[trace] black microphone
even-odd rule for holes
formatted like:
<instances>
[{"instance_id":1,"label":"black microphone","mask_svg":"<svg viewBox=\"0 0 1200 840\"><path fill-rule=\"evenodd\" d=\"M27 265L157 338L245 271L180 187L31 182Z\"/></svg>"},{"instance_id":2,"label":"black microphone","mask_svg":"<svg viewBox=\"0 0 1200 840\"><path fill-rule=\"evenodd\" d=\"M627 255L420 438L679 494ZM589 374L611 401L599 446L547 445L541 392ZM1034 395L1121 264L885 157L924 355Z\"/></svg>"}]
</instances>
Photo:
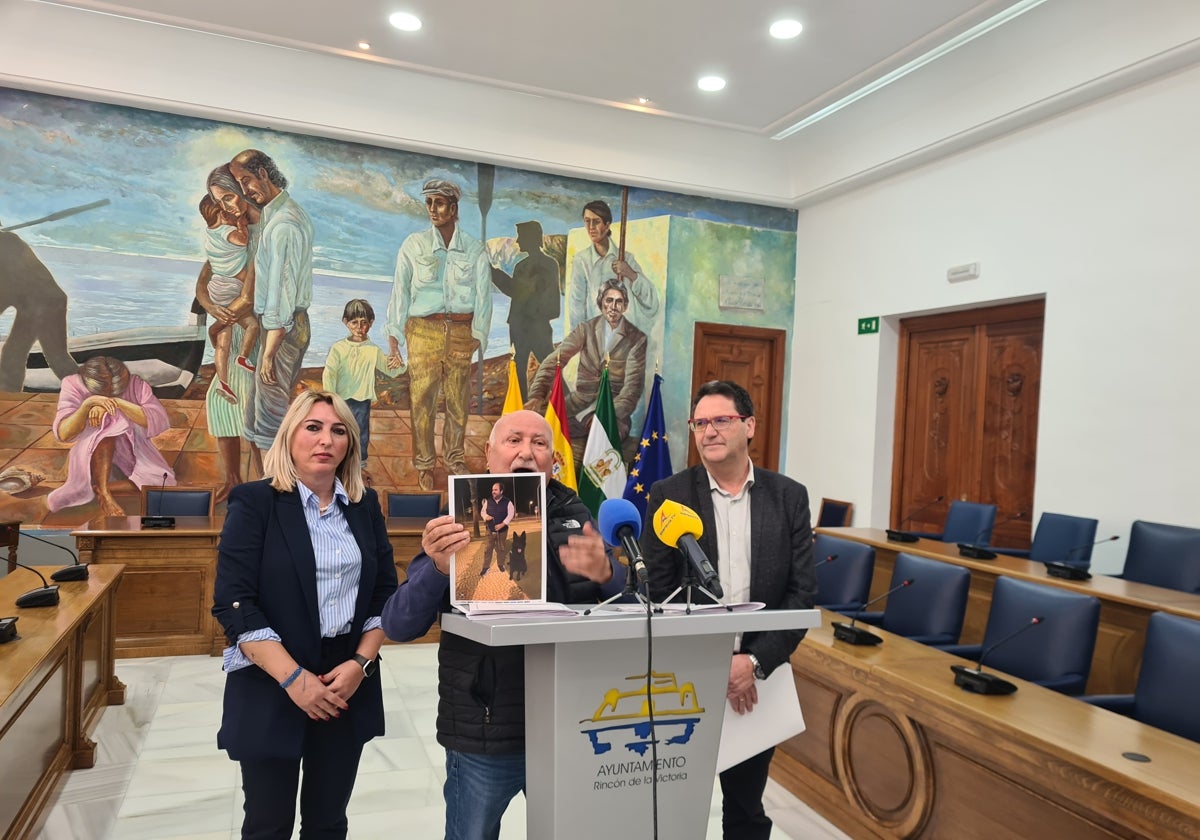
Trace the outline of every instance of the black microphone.
<instances>
[{"instance_id":1,"label":"black microphone","mask_svg":"<svg viewBox=\"0 0 1200 840\"><path fill-rule=\"evenodd\" d=\"M1064 555L1064 561L1051 561L1045 563L1047 575L1064 579L1079 580L1089 580L1092 576L1085 565L1072 564L1068 560L1072 554L1105 542L1120 540L1120 535L1112 535L1112 536L1074 547L1068 550Z\"/></svg>"},{"instance_id":2,"label":"black microphone","mask_svg":"<svg viewBox=\"0 0 1200 840\"><path fill-rule=\"evenodd\" d=\"M81 564L76 554L71 549L40 537L28 532L21 532L24 537L31 538L66 552L70 555L74 565L66 566L51 575L51 579L57 582L69 582L87 580L89 576L87 564Z\"/></svg>"},{"instance_id":3,"label":"black microphone","mask_svg":"<svg viewBox=\"0 0 1200 840\"><path fill-rule=\"evenodd\" d=\"M909 543L917 542L919 537L901 530L895 529L886 529L887 539L891 541ZM913 518L918 514L923 512L938 503L944 500L945 495L940 495L911 513L900 521L899 525L902 526Z\"/></svg>"},{"instance_id":4,"label":"black microphone","mask_svg":"<svg viewBox=\"0 0 1200 840\"><path fill-rule=\"evenodd\" d=\"M830 563L836 561L840 555L834 554L828 556L823 560L815 565L822 565L826 563Z\"/></svg>"},{"instance_id":5,"label":"black microphone","mask_svg":"<svg viewBox=\"0 0 1200 840\"><path fill-rule=\"evenodd\" d=\"M993 674L983 674L982 669L985 658L996 649L1032 627L1044 622L1044 617L1033 617L1029 622L981 652L976 668L972 669L962 665L954 665L950 666L955 675L955 684L969 692L988 695L1006 695L1014 693L1017 689L1016 685Z\"/></svg>"},{"instance_id":6,"label":"black microphone","mask_svg":"<svg viewBox=\"0 0 1200 840\"><path fill-rule=\"evenodd\" d=\"M1008 522L1025 517L1025 511L1020 511L997 523L987 526L979 531L970 541L957 543L960 556L976 559L986 560L995 559L997 555L994 551L975 544L984 534Z\"/></svg>"},{"instance_id":7,"label":"black microphone","mask_svg":"<svg viewBox=\"0 0 1200 840\"><path fill-rule=\"evenodd\" d=\"M869 600L856 610L849 625L842 622L832 622L835 638L853 645L877 645L882 642L882 638L864 629L854 626L857 619L864 609L893 593L912 584L915 578L909 578L877 597Z\"/></svg>"},{"instance_id":8,"label":"black microphone","mask_svg":"<svg viewBox=\"0 0 1200 840\"><path fill-rule=\"evenodd\" d=\"M59 602L59 586L51 585L41 573L35 568L16 561L9 558L9 560L17 566L37 574L44 586L29 591L16 598L15 603L18 608L47 607L56 606Z\"/></svg>"},{"instance_id":9,"label":"black microphone","mask_svg":"<svg viewBox=\"0 0 1200 840\"><path fill-rule=\"evenodd\" d=\"M176 520L174 516L165 516L161 514L165 492L165 488L168 478L168 473L164 471L162 482L158 496L158 502L157 506L159 513L158 515L145 515L141 517L141 526L145 529L153 529L174 528Z\"/></svg>"}]
</instances>

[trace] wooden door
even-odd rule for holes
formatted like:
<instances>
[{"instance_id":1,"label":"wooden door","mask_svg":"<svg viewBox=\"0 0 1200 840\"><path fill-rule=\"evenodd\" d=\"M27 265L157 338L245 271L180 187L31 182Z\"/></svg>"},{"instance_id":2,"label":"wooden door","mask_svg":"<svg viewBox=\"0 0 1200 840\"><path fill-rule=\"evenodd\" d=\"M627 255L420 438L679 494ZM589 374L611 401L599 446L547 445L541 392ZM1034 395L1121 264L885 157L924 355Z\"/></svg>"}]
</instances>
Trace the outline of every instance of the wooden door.
<instances>
[{"instance_id":1,"label":"wooden door","mask_svg":"<svg viewBox=\"0 0 1200 840\"><path fill-rule=\"evenodd\" d=\"M716 379L730 380L746 388L754 403L757 426L755 437L750 441L749 453L754 465L775 471L779 469L779 447L781 432L786 332L779 330L697 322L695 326L692 395L705 382ZM688 466L699 464L699 455L693 438L688 444Z\"/></svg>"},{"instance_id":2,"label":"wooden door","mask_svg":"<svg viewBox=\"0 0 1200 840\"><path fill-rule=\"evenodd\" d=\"M902 322L891 525L914 530L941 530L950 501L958 499L997 504L997 523L992 544L1027 548L1030 538L1036 462L1036 443L1044 305L1043 301L911 319ZM945 497L941 503L930 503L939 496Z\"/></svg>"}]
</instances>

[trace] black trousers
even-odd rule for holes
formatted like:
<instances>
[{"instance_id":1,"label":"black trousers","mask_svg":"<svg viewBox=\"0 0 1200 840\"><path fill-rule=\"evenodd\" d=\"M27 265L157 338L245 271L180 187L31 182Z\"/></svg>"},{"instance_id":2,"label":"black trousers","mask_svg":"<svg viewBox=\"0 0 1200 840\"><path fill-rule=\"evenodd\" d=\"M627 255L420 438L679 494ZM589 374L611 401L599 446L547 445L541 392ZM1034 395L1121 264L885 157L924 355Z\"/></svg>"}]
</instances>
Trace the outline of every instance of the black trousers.
<instances>
[{"instance_id":1,"label":"black trousers","mask_svg":"<svg viewBox=\"0 0 1200 840\"><path fill-rule=\"evenodd\" d=\"M354 785L363 745L355 736L349 713L344 712L337 719L308 721L302 758L240 762L244 800L243 840L288 840L292 836L299 788L302 840L345 840L348 829L346 810ZM348 635L323 640L320 671L325 673L353 656L357 640Z\"/></svg>"},{"instance_id":2,"label":"black trousers","mask_svg":"<svg viewBox=\"0 0 1200 840\"><path fill-rule=\"evenodd\" d=\"M723 797L722 808L722 827L724 840L769 840L773 822L766 816L762 802L774 751L773 747L729 768L719 775Z\"/></svg>"}]
</instances>

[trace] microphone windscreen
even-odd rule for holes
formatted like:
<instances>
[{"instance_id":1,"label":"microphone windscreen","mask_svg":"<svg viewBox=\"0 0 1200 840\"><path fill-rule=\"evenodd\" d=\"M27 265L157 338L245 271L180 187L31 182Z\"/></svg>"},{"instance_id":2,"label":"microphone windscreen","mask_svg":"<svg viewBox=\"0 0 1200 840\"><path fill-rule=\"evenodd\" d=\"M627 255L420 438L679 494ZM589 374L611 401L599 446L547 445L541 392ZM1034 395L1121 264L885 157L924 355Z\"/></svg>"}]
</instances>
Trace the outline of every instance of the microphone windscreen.
<instances>
[{"instance_id":1,"label":"microphone windscreen","mask_svg":"<svg viewBox=\"0 0 1200 840\"><path fill-rule=\"evenodd\" d=\"M640 537L642 525L640 513L633 503L623 498L617 499L606 499L600 506L597 517L600 533L606 544L616 547L621 545L619 531L626 526L630 527L633 532L632 536L635 540Z\"/></svg>"},{"instance_id":2,"label":"microphone windscreen","mask_svg":"<svg viewBox=\"0 0 1200 840\"><path fill-rule=\"evenodd\" d=\"M695 511L671 499L666 499L654 515L653 524L656 535L665 544L672 547L677 547L681 537L688 535L698 538L703 534L703 522Z\"/></svg>"}]
</instances>

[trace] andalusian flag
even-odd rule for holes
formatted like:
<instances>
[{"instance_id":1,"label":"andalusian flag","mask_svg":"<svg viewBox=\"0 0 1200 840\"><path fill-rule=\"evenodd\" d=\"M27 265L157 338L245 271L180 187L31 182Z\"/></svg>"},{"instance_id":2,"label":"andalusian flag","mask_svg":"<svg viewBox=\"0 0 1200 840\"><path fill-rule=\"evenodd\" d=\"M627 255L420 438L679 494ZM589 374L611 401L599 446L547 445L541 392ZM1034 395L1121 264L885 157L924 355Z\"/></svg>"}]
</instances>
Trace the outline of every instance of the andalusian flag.
<instances>
[{"instance_id":1,"label":"andalusian flag","mask_svg":"<svg viewBox=\"0 0 1200 840\"><path fill-rule=\"evenodd\" d=\"M634 503L642 514L643 522L647 521L646 510L651 484L673 474L661 396L662 377L656 373L647 411L638 451L630 468L628 482L624 491L624 498Z\"/></svg>"},{"instance_id":2,"label":"andalusian flag","mask_svg":"<svg viewBox=\"0 0 1200 840\"><path fill-rule=\"evenodd\" d=\"M618 423L611 391L608 369L606 365L601 375L595 413L592 420L582 462L583 475L578 490L581 499L596 517L602 502L610 498L620 498L626 484L626 473L621 453L621 443Z\"/></svg>"},{"instance_id":3,"label":"andalusian flag","mask_svg":"<svg viewBox=\"0 0 1200 840\"><path fill-rule=\"evenodd\" d=\"M554 453L554 462L552 470L552 477L573 490L578 490L574 464L574 457L571 446L566 414L561 365L557 364L550 398L546 408L545 417L551 428Z\"/></svg>"},{"instance_id":4,"label":"andalusian flag","mask_svg":"<svg viewBox=\"0 0 1200 840\"><path fill-rule=\"evenodd\" d=\"M514 357L510 356L510 362L508 368L508 380L506 397L502 410L501 416L523 409L523 402L521 397L520 386Z\"/></svg>"}]
</instances>

